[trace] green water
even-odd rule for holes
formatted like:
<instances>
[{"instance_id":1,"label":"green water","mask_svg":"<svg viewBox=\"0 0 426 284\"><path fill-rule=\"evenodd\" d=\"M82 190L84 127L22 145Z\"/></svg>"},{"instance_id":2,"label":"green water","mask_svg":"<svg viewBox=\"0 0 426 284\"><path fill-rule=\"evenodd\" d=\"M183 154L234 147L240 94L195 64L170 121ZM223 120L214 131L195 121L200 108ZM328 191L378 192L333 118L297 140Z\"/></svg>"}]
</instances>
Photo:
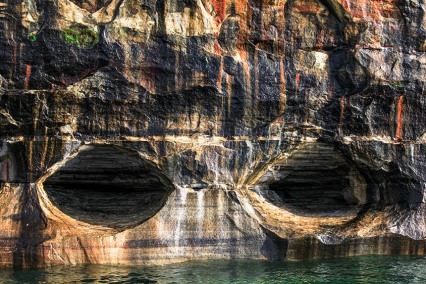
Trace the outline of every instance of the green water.
<instances>
[{"instance_id":1,"label":"green water","mask_svg":"<svg viewBox=\"0 0 426 284\"><path fill-rule=\"evenodd\" d=\"M396 283L400 284L417 283L426 283L426 258L422 257L392 256L368 256L329 260L298 262L276 262L243 260L221 261L200 261L157 267L149 267L105 266L101 265L67 266L33 270L20 270L12 269L0 270L0 283L7 283L147 283L200 283L204 284L213 283L318 283Z\"/></svg>"}]
</instances>

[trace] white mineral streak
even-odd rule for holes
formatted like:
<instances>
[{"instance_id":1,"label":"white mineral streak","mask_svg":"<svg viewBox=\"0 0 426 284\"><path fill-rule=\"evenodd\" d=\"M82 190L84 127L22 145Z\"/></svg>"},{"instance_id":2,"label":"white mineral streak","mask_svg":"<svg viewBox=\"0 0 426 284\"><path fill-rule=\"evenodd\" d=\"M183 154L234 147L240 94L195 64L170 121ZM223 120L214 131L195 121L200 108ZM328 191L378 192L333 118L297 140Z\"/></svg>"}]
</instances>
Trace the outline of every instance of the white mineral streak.
<instances>
[{"instance_id":1,"label":"white mineral streak","mask_svg":"<svg viewBox=\"0 0 426 284\"><path fill-rule=\"evenodd\" d=\"M218 230L218 239L222 241L228 239L229 237L229 231L228 223L226 219L226 215L225 215L228 208L228 197L227 199L224 191L220 190L218 191L217 210L217 218L218 222L217 226Z\"/></svg>"},{"instance_id":2,"label":"white mineral streak","mask_svg":"<svg viewBox=\"0 0 426 284\"><path fill-rule=\"evenodd\" d=\"M339 237L326 234L320 234L322 235L318 235L317 238L319 240L324 244L333 245L337 245L343 243L343 242L345 239L345 237Z\"/></svg>"},{"instance_id":3,"label":"white mineral streak","mask_svg":"<svg viewBox=\"0 0 426 284\"><path fill-rule=\"evenodd\" d=\"M181 245L181 239L185 230L187 209L187 200L188 190L183 188L177 188L177 195L178 201L175 206L179 206L176 213L175 220L171 223L175 223L174 240L175 251L176 255L185 255L185 246ZM169 216L172 218L174 216Z\"/></svg>"},{"instance_id":4,"label":"white mineral streak","mask_svg":"<svg viewBox=\"0 0 426 284\"><path fill-rule=\"evenodd\" d=\"M205 203L205 189L200 189L202 190L197 191L197 202L196 211L197 217L196 236L201 239L203 238L204 232L205 211L206 210ZM210 228L206 228L206 230L212 229Z\"/></svg>"}]
</instances>

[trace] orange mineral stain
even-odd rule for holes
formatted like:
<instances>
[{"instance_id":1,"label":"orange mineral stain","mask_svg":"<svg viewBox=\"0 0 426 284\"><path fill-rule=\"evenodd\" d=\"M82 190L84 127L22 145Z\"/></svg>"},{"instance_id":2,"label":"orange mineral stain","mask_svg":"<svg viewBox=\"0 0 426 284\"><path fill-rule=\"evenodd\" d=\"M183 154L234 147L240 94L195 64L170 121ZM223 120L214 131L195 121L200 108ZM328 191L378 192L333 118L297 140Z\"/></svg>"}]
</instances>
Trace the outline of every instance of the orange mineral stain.
<instances>
[{"instance_id":1,"label":"orange mineral stain","mask_svg":"<svg viewBox=\"0 0 426 284\"><path fill-rule=\"evenodd\" d=\"M218 93L222 93L222 87L221 89L222 82L223 64L223 60L221 56L220 58L220 62L218 74L217 83L216 82L217 86Z\"/></svg>"},{"instance_id":2,"label":"orange mineral stain","mask_svg":"<svg viewBox=\"0 0 426 284\"><path fill-rule=\"evenodd\" d=\"M311 3L307 4L308 3L303 3L301 0L300 3L296 2L295 1L296 5L294 7L295 11L302 14L317 14L318 12L318 6L316 5L312 5Z\"/></svg>"},{"instance_id":3,"label":"orange mineral stain","mask_svg":"<svg viewBox=\"0 0 426 284\"><path fill-rule=\"evenodd\" d=\"M300 74L298 73L296 73L295 81L296 89L296 95L298 92L300 81Z\"/></svg>"},{"instance_id":4,"label":"orange mineral stain","mask_svg":"<svg viewBox=\"0 0 426 284\"><path fill-rule=\"evenodd\" d=\"M284 112L286 103L285 84L285 75L284 62L284 58L282 55L280 58L280 112L281 116ZM282 115L281 117L282 120Z\"/></svg>"},{"instance_id":5,"label":"orange mineral stain","mask_svg":"<svg viewBox=\"0 0 426 284\"><path fill-rule=\"evenodd\" d=\"M219 56L223 55L222 54L222 50L217 40L216 40L214 44L214 53ZM219 34L216 34L216 38L220 37L219 36Z\"/></svg>"},{"instance_id":6,"label":"orange mineral stain","mask_svg":"<svg viewBox=\"0 0 426 284\"><path fill-rule=\"evenodd\" d=\"M240 49L238 52L241 59L241 63L243 71L244 76L244 80L246 92L249 97L251 94L251 78L249 65L248 60L248 54L246 50Z\"/></svg>"},{"instance_id":7,"label":"orange mineral stain","mask_svg":"<svg viewBox=\"0 0 426 284\"><path fill-rule=\"evenodd\" d=\"M254 78L255 76L254 83L254 92L255 98L257 98L259 94L259 58L258 51L257 46L254 52Z\"/></svg>"},{"instance_id":8,"label":"orange mineral stain","mask_svg":"<svg viewBox=\"0 0 426 284\"><path fill-rule=\"evenodd\" d=\"M284 6L283 4L282 9L280 12L282 16L281 17L281 37L280 41L281 51L284 56L286 48L285 35L286 26L285 15Z\"/></svg>"},{"instance_id":9,"label":"orange mineral stain","mask_svg":"<svg viewBox=\"0 0 426 284\"><path fill-rule=\"evenodd\" d=\"M235 0L235 4L236 14L241 15L245 15L247 12L248 5L247 0Z\"/></svg>"},{"instance_id":10,"label":"orange mineral stain","mask_svg":"<svg viewBox=\"0 0 426 284\"><path fill-rule=\"evenodd\" d=\"M400 96L398 100L397 111L396 124L396 140L401 140L402 136L403 118L403 105L404 101L403 100L403 96Z\"/></svg>"},{"instance_id":11,"label":"orange mineral stain","mask_svg":"<svg viewBox=\"0 0 426 284\"><path fill-rule=\"evenodd\" d=\"M342 128L344 118L345 114L345 112L346 98L344 97L343 96L340 100L340 113L339 128Z\"/></svg>"},{"instance_id":12,"label":"orange mineral stain","mask_svg":"<svg viewBox=\"0 0 426 284\"><path fill-rule=\"evenodd\" d=\"M230 114L231 110L232 91L233 79L234 79L233 76L229 75L227 75L227 92L228 98L227 96L228 102L228 114Z\"/></svg>"},{"instance_id":13,"label":"orange mineral stain","mask_svg":"<svg viewBox=\"0 0 426 284\"><path fill-rule=\"evenodd\" d=\"M24 89L27 90L28 90L28 86L29 80L31 73L31 65L26 65L26 74L24 82Z\"/></svg>"},{"instance_id":14,"label":"orange mineral stain","mask_svg":"<svg viewBox=\"0 0 426 284\"><path fill-rule=\"evenodd\" d=\"M213 0L211 4L212 4L213 7L216 14L216 19L215 17L216 23L218 25L222 23L226 16L226 1L220 0Z\"/></svg>"},{"instance_id":15,"label":"orange mineral stain","mask_svg":"<svg viewBox=\"0 0 426 284\"><path fill-rule=\"evenodd\" d=\"M30 179L32 179L33 163L33 145L33 141L31 140L29 141L28 142L28 167L30 171L29 174Z\"/></svg>"}]
</instances>

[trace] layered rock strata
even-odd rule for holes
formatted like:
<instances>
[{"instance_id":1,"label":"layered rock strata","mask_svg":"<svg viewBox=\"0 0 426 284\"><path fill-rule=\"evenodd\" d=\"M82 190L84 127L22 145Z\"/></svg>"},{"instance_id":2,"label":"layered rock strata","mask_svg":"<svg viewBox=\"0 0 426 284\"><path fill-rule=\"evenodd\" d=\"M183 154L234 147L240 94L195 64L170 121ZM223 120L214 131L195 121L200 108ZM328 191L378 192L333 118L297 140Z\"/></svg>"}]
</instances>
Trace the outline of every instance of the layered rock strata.
<instances>
[{"instance_id":1,"label":"layered rock strata","mask_svg":"<svg viewBox=\"0 0 426 284\"><path fill-rule=\"evenodd\" d=\"M245 258L292 260L370 254L425 254L425 225L426 105L424 94L426 35L424 4L422 0L375 0L371 1L335 0L189 0L185 1L165 0L2 0L0 5L0 266L20 267L86 263L149 265L196 259Z\"/></svg>"}]
</instances>

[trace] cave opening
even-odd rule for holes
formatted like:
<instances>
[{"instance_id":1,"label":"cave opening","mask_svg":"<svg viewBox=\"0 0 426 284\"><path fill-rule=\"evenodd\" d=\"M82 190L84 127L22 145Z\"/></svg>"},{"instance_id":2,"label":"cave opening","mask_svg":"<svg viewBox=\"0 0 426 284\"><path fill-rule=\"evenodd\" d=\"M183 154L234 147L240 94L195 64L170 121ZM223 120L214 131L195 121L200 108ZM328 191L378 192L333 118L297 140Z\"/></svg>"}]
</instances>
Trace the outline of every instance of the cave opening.
<instances>
[{"instance_id":1,"label":"cave opening","mask_svg":"<svg viewBox=\"0 0 426 284\"><path fill-rule=\"evenodd\" d=\"M360 205L365 204L367 199L366 194L367 183L363 176L358 170L355 165L346 159L342 153L333 144L325 143L308 143L298 150L293 152L285 161L279 162L274 166L274 181L270 183L264 193L264 195L268 200L276 205L292 210L301 215L338 216L352 211Z\"/></svg>"},{"instance_id":2,"label":"cave opening","mask_svg":"<svg viewBox=\"0 0 426 284\"><path fill-rule=\"evenodd\" d=\"M135 226L150 218L160 210L169 194L173 190L173 186L160 170L140 157L136 151L131 151L120 147L109 145L83 145L78 154L69 160L57 171L45 180L43 186L53 204L64 213L77 220L93 225L97 225L115 228L125 228Z\"/></svg>"}]
</instances>

